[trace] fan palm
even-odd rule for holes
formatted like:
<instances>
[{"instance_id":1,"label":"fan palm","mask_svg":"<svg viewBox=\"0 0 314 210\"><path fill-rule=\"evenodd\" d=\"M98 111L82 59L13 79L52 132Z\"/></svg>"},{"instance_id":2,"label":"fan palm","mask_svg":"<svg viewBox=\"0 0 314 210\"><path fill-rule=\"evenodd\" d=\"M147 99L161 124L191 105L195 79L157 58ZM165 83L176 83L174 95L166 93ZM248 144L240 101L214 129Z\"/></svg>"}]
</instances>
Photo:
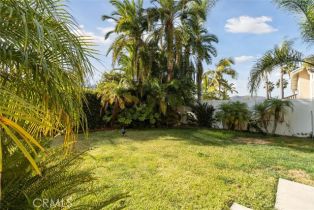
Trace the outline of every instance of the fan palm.
<instances>
[{"instance_id":1,"label":"fan palm","mask_svg":"<svg viewBox=\"0 0 314 210\"><path fill-rule=\"evenodd\" d=\"M301 53L293 49L292 46L293 43L289 41L284 41L280 46L276 46L271 50L265 53L255 64L252 69L250 73L249 82L249 89L251 93L255 92L257 90L265 76L266 75L272 72L277 68L280 68L280 80L281 98L284 98L284 85L283 83L284 75L287 71L287 69L291 69L296 66L298 62L302 62L303 61Z\"/></svg>"},{"instance_id":2,"label":"fan palm","mask_svg":"<svg viewBox=\"0 0 314 210\"><path fill-rule=\"evenodd\" d=\"M84 79L92 72L92 66L89 59L93 57L93 52L89 47L89 40L76 34L78 29L72 17L66 10L61 0L55 0L39 1L35 0L21 1L5 0L0 2L0 17L1 21L0 28L0 97L7 100L0 100L0 145L5 141L13 141L30 162L34 170L39 174L40 172L33 157L38 149L43 150L42 146L37 141L40 137L55 134L59 132L65 133L65 146L74 139L74 132L84 120L82 108L82 96ZM2 163L0 162L0 177L2 169ZM0 149L0 160L3 154Z\"/></svg>"}]
</instances>

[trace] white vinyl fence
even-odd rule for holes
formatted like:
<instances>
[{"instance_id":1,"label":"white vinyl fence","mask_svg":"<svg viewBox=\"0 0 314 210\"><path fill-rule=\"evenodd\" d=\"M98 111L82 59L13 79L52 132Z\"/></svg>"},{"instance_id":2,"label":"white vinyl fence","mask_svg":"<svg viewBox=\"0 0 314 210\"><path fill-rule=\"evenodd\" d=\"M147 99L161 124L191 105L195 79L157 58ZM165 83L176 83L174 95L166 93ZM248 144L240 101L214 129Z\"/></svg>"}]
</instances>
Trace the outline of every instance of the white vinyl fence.
<instances>
[{"instance_id":1,"label":"white vinyl fence","mask_svg":"<svg viewBox=\"0 0 314 210\"><path fill-rule=\"evenodd\" d=\"M276 134L290 136L308 137L313 135L313 123L314 101L305 99L290 99L294 106L293 111L289 111L285 116L285 120L282 124L278 124L277 131L276 129ZM231 101L239 101L247 103L249 108L252 109L255 104L260 103L265 99L262 98L251 98L233 98L229 100L217 100L203 101L210 104L214 106L217 112L219 105L223 103L227 103ZM270 122L270 131L272 126Z\"/></svg>"}]
</instances>

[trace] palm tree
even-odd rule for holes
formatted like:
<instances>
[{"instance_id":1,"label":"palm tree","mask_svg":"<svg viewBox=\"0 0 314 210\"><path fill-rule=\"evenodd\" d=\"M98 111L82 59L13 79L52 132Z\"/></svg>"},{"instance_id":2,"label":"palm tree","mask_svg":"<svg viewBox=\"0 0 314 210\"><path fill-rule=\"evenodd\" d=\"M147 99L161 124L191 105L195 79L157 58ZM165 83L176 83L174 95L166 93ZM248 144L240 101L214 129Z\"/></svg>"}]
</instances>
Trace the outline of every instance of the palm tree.
<instances>
[{"instance_id":1,"label":"palm tree","mask_svg":"<svg viewBox=\"0 0 314 210\"><path fill-rule=\"evenodd\" d=\"M278 124L284 122L284 118L287 113L289 109L292 110L293 110L293 105L291 101L276 99L271 99L267 101L269 108L270 112L272 113L273 119L273 125L272 134L275 134Z\"/></svg>"},{"instance_id":2,"label":"palm tree","mask_svg":"<svg viewBox=\"0 0 314 210\"><path fill-rule=\"evenodd\" d=\"M269 74L278 68L280 69L280 80L281 98L284 98L284 85L283 83L284 79L284 75L287 71L287 69L291 70L299 62L303 61L301 53L293 49L292 46L293 43L290 41L284 41L280 46L276 46L271 50L267 52L256 62L251 71L249 81L249 89L251 93L255 92L260 85L262 80L266 77L265 75Z\"/></svg>"},{"instance_id":3,"label":"palm tree","mask_svg":"<svg viewBox=\"0 0 314 210\"><path fill-rule=\"evenodd\" d=\"M126 108L127 105L137 104L140 100L130 92L130 84L128 84L128 80L126 80L123 78L110 77L116 75L113 73L106 73L105 76L104 74L105 78L102 82L101 81L97 87L98 96L101 100L101 104L106 110L108 106L111 105L113 106L111 123L115 120L119 112L120 111Z\"/></svg>"},{"instance_id":4,"label":"palm tree","mask_svg":"<svg viewBox=\"0 0 314 210\"><path fill-rule=\"evenodd\" d=\"M241 103L243 102L235 101L237 102L224 103L219 106L219 111L218 111L216 116L219 121L222 122L223 126L224 127L228 129L234 130L236 129L241 130L245 129L245 127L249 121L251 114L246 103Z\"/></svg>"},{"instance_id":5,"label":"palm tree","mask_svg":"<svg viewBox=\"0 0 314 210\"><path fill-rule=\"evenodd\" d=\"M237 77L237 72L231 67L234 63L233 59L229 58L225 58L220 60L216 66L215 70L210 70L203 74L203 84L205 93L213 93L218 94L218 98L222 99L227 97L222 97L228 92L232 92L230 93L236 92L234 88L233 89L233 84L229 84L229 83L224 77L224 75L227 75L234 79Z\"/></svg>"},{"instance_id":6,"label":"palm tree","mask_svg":"<svg viewBox=\"0 0 314 210\"><path fill-rule=\"evenodd\" d=\"M215 35L209 34L208 34L207 30L203 27L201 22L198 22L196 26L194 27L193 46L193 50L195 51L196 59L197 82L197 97L199 102L201 101L202 97L202 88L203 66L203 62L204 60L207 64L211 64L212 60L212 56L217 56L217 52L215 48L213 47L212 42L218 43L218 39Z\"/></svg>"},{"instance_id":7,"label":"palm tree","mask_svg":"<svg viewBox=\"0 0 314 210\"><path fill-rule=\"evenodd\" d=\"M90 41L85 37L80 37L77 33L78 29L71 16L59 0L48 1L27 0L29 1L0 1L0 17L1 21L0 28L0 97L7 100L0 100L0 155L0 161L3 155L8 155L2 152L9 141L15 142L15 144L29 161L36 173L41 174L33 157L38 151L45 149L36 141L41 137L63 133L65 137L64 141L66 146L75 139L75 132L84 120L82 105L83 99L82 95L83 91L84 80L92 71L92 66L89 60L93 57L93 52L89 46ZM2 162L0 162L0 192L1 190L1 182Z\"/></svg>"},{"instance_id":8,"label":"palm tree","mask_svg":"<svg viewBox=\"0 0 314 210\"><path fill-rule=\"evenodd\" d=\"M287 9L288 10L301 15L304 17L301 22L300 25L302 36L305 41L311 43L314 41L314 17L313 13L314 7L314 1L312 0L275 0L275 1L279 6Z\"/></svg>"},{"instance_id":9,"label":"palm tree","mask_svg":"<svg viewBox=\"0 0 314 210\"><path fill-rule=\"evenodd\" d=\"M260 126L264 129L264 132L268 133L268 128L271 118L272 114L270 110L270 104L268 100L266 100L261 103L257 104L253 107L253 119L255 119Z\"/></svg>"},{"instance_id":10,"label":"palm tree","mask_svg":"<svg viewBox=\"0 0 314 210\"><path fill-rule=\"evenodd\" d=\"M144 33L148 28L148 20L145 11L143 7L143 0L137 0L135 3L135 0L110 0L111 4L115 7L115 11L110 16L106 15L101 16L104 21L109 19L113 20L116 24L114 30L110 31L105 35L105 39L109 38L111 34L116 33L118 36L114 41L111 46L108 50L107 55L112 51L113 61L113 66L118 61L127 56L130 58L131 73L134 80L141 82L142 78L141 70L145 70L145 68L141 68L140 63L142 53L141 52L145 47L145 43L143 39Z\"/></svg>"},{"instance_id":11,"label":"palm tree","mask_svg":"<svg viewBox=\"0 0 314 210\"><path fill-rule=\"evenodd\" d=\"M154 32L153 30L154 35L159 41L161 46L165 48L167 60L167 81L169 82L173 79L174 75L175 53L175 47L176 43L175 34L178 34L178 28L184 24L181 24L184 19L188 19L192 17L198 15L194 12L192 12L193 4L200 4L200 1L196 0L187 1L185 0L180 0L176 1L172 0L153 0L151 1L154 5L156 3L155 7L149 9L149 12L152 17L151 19L154 20Z\"/></svg>"},{"instance_id":12,"label":"palm tree","mask_svg":"<svg viewBox=\"0 0 314 210\"><path fill-rule=\"evenodd\" d=\"M267 97L265 98L270 99L272 97L271 94L274 89L275 86L274 83L266 79L265 85L264 87L266 91L266 95Z\"/></svg>"}]
</instances>

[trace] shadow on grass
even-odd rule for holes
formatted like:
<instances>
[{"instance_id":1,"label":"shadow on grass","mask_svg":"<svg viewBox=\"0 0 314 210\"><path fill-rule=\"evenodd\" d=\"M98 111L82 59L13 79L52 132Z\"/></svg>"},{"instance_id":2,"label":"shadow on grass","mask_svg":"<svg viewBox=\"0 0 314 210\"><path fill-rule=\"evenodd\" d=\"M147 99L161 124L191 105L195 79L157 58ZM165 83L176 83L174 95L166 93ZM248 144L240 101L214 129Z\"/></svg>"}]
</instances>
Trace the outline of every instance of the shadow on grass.
<instances>
[{"instance_id":1,"label":"shadow on grass","mask_svg":"<svg viewBox=\"0 0 314 210\"><path fill-rule=\"evenodd\" d=\"M184 129L144 129L136 130L138 129L127 130L127 134L123 137L120 133L119 130L91 132L88 139L91 145L103 144L118 145L126 141L141 141L143 142L160 140L175 141L183 141L189 144L193 145L216 146L222 147L239 145L264 146L273 146L292 149L308 153L314 153L314 140L294 137L272 136L268 136L254 133L222 130L203 129L187 128Z\"/></svg>"}]
</instances>

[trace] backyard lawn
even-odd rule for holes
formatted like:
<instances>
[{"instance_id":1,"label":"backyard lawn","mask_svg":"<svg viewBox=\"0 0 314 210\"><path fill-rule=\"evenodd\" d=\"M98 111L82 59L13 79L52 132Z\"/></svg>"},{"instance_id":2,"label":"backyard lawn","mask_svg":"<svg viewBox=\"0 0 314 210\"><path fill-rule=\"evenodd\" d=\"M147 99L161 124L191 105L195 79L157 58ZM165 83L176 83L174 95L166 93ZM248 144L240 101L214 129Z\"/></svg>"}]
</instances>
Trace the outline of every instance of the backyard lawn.
<instances>
[{"instance_id":1,"label":"backyard lawn","mask_svg":"<svg viewBox=\"0 0 314 210\"><path fill-rule=\"evenodd\" d=\"M122 136L118 130L97 132L90 133L87 141L82 135L78 145L91 149L86 156L84 166L95 167L94 172L99 179L99 185L105 185L107 189L98 193L110 196L126 192L129 196L109 207L111 208L124 207L130 209L228 209L235 202L254 209L272 209L274 205L277 181L281 177L314 186L314 143L309 139L304 139L285 137L266 137L252 134L224 131L215 131L203 129L172 129L166 130L128 130L126 136Z\"/></svg>"}]
</instances>

